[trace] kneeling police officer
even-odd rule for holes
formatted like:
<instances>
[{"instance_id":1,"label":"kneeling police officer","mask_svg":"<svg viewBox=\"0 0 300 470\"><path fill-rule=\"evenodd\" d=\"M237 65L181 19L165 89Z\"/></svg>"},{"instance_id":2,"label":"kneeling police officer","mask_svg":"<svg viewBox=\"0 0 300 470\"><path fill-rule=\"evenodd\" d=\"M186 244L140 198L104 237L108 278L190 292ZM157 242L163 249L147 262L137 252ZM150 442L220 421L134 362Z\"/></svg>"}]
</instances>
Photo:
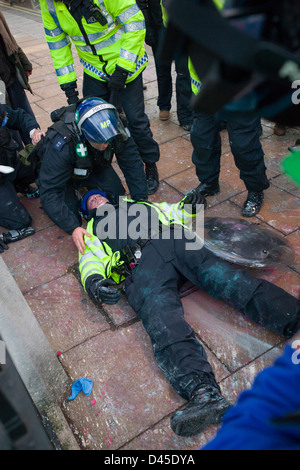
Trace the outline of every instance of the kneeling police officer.
<instances>
[{"instance_id":1,"label":"kneeling police officer","mask_svg":"<svg viewBox=\"0 0 300 470\"><path fill-rule=\"evenodd\" d=\"M54 122L48 130L42 147L39 154L42 161L39 173L39 184L42 205L47 214L60 228L73 237L74 242L78 249L81 245L83 236L86 232L82 226L82 221L79 208L78 190L82 187L100 189L111 195L121 196L125 194L125 190L118 175L112 166L112 160L115 153L119 166L124 174L131 197L135 200L147 200L148 196L146 178L143 164L140 158L135 142L131 137L122 118L113 105L106 102L100 98L89 97L81 100L77 103L53 112L51 116Z\"/></svg>"}]
</instances>

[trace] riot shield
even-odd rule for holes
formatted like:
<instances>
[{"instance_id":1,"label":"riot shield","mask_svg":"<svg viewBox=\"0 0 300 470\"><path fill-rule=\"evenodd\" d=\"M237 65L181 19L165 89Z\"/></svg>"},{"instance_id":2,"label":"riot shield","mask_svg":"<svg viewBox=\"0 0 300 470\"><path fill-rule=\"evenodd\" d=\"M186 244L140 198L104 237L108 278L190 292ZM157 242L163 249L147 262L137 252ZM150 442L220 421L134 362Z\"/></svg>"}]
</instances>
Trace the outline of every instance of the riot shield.
<instances>
[{"instance_id":1,"label":"riot shield","mask_svg":"<svg viewBox=\"0 0 300 470\"><path fill-rule=\"evenodd\" d=\"M268 268L292 264L295 256L294 248L286 238L275 231L244 219L220 217L204 218L204 245L217 256L230 262L249 267L262 268Z\"/></svg>"}]
</instances>

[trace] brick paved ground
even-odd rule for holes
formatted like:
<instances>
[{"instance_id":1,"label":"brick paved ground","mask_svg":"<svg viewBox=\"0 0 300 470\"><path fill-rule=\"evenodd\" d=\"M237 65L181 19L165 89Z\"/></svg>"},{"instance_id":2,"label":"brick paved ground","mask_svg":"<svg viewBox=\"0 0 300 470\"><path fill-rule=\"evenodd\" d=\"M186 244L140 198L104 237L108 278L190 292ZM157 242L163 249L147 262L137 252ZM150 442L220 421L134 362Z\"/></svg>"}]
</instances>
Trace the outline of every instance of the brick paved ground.
<instances>
[{"instance_id":1,"label":"brick paved ground","mask_svg":"<svg viewBox=\"0 0 300 470\"><path fill-rule=\"evenodd\" d=\"M77 254L71 238L54 225L40 207L40 200L21 199L32 215L36 234L12 246L2 256L25 298L55 354L62 352L58 359L72 382L81 377L91 378L94 383L92 394L88 397L80 395L72 402L66 401L71 392L69 387L58 404L81 449L164 450L196 449L212 438L217 429L214 425L201 435L191 438L180 438L173 433L169 425L170 415L185 404L171 388L155 363L150 343L141 323L123 298L117 306L98 308L85 294L76 276ZM284 343L282 338L261 328L246 320L222 302L214 300L198 289L183 298L186 318L205 347L219 383L225 396L234 402L241 391L250 386L258 372L272 363L280 353ZM299 217L300 191L281 173L280 162L287 153L287 149L299 135L299 129L289 128L285 137L276 137L273 133L273 123L263 121L263 133L262 140L271 188L265 192L265 203L255 221L284 235L294 246L297 255L293 265L274 270L255 271L255 275L268 279L293 294L298 293L300 270L300 221ZM152 56L149 50L149 64L144 74L146 110L149 116L154 137L160 145L161 159L158 165L161 182L159 190L150 200L175 202L181 199L182 195L198 183L191 160L192 148L189 136L178 124L176 117L176 105L174 97L170 121L162 122L158 119L156 75ZM38 10L29 14L25 4L15 3L13 8L0 0L0 6L16 39L34 65L30 81L35 95L28 95L36 116L44 131L50 123L49 112L65 104L65 98L57 83ZM231 154L226 131L222 131L223 147L221 181L221 194L208 199L207 215L217 215L239 217L242 204L246 197L245 189L240 179ZM76 59L79 88L82 82L82 68Z\"/></svg>"}]
</instances>

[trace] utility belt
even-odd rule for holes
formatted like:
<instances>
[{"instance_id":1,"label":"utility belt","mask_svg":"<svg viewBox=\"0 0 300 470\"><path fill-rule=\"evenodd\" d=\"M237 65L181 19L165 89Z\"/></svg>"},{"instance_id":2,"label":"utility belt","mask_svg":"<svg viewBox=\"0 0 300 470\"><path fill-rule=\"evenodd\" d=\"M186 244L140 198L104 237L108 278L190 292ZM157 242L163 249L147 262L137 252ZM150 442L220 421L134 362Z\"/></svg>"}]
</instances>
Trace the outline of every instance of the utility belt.
<instances>
[{"instance_id":1,"label":"utility belt","mask_svg":"<svg viewBox=\"0 0 300 470\"><path fill-rule=\"evenodd\" d=\"M150 239L144 239L138 240L135 244L131 245L127 245L123 248L121 256L121 260L124 263L118 268L114 266L113 271L121 275L125 276L130 275L132 271L139 263L141 259L142 255L142 250L145 246L150 240Z\"/></svg>"}]
</instances>

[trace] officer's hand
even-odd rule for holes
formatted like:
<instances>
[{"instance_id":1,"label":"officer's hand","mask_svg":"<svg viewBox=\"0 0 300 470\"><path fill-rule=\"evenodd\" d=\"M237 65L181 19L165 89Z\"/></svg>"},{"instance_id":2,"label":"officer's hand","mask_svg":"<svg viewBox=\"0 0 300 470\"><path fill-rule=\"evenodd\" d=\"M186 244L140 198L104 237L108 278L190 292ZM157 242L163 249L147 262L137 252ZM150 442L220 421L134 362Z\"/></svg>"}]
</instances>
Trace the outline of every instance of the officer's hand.
<instances>
[{"instance_id":1,"label":"officer's hand","mask_svg":"<svg viewBox=\"0 0 300 470\"><path fill-rule=\"evenodd\" d=\"M156 44L156 37L155 32L151 26L147 26L146 29L145 43L151 47L154 47Z\"/></svg>"},{"instance_id":2,"label":"officer's hand","mask_svg":"<svg viewBox=\"0 0 300 470\"><path fill-rule=\"evenodd\" d=\"M185 195L181 201L181 208L185 205L191 205L192 207L192 211L194 214L196 210L196 206L202 204L204 205L204 209L206 208L207 204L205 197L200 193L198 192L196 188L185 194Z\"/></svg>"},{"instance_id":3,"label":"officer's hand","mask_svg":"<svg viewBox=\"0 0 300 470\"><path fill-rule=\"evenodd\" d=\"M0 253L2 253L6 250L8 250L8 247L6 243L2 240L0 240Z\"/></svg>"},{"instance_id":4,"label":"officer's hand","mask_svg":"<svg viewBox=\"0 0 300 470\"><path fill-rule=\"evenodd\" d=\"M74 82L70 82L65 84L60 85L61 89L65 92L67 99L68 105L75 104L79 101L79 98L77 88L77 83L75 80Z\"/></svg>"},{"instance_id":5,"label":"officer's hand","mask_svg":"<svg viewBox=\"0 0 300 470\"><path fill-rule=\"evenodd\" d=\"M44 135L46 134L39 129L35 129L35 130L32 136L32 140L31 138L33 144L35 145L41 140L42 136L46 136Z\"/></svg>"},{"instance_id":6,"label":"officer's hand","mask_svg":"<svg viewBox=\"0 0 300 470\"><path fill-rule=\"evenodd\" d=\"M99 281L97 281L96 286L95 297L97 301L110 305L116 304L120 299L121 298L121 294L119 290L118 289L117 285L113 280L109 279L103 279Z\"/></svg>"},{"instance_id":7,"label":"officer's hand","mask_svg":"<svg viewBox=\"0 0 300 470\"><path fill-rule=\"evenodd\" d=\"M108 83L109 88L119 90L121 90L125 88L127 78L128 74L128 71L117 65L116 66L115 70L112 74Z\"/></svg>"},{"instance_id":8,"label":"officer's hand","mask_svg":"<svg viewBox=\"0 0 300 470\"><path fill-rule=\"evenodd\" d=\"M86 247L86 246L84 242L84 235L91 237L91 234L88 232L82 227L78 227L73 231L72 236L72 238L75 244L75 245L82 255L83 254L84 254Z\"/></svg>"}]
</instances>

